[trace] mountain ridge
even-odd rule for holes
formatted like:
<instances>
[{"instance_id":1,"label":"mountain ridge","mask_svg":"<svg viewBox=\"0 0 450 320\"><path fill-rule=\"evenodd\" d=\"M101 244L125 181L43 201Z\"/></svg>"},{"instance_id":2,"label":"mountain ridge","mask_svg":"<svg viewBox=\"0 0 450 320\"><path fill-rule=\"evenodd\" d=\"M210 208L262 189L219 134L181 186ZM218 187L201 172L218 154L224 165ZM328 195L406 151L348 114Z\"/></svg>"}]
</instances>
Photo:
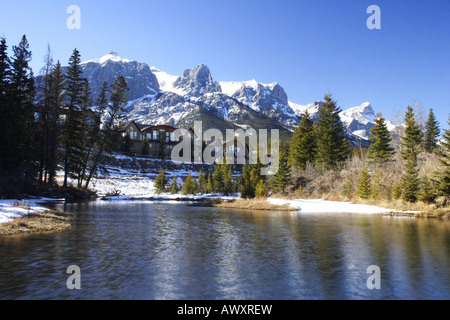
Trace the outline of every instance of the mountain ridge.
<instances>
[{"instance_id":1,"label":"mountain ridge","mask_svg":"<svg viewBox=\"0 0 450 320\"><path fill-rule=\"evenodd\" d=\"M323 103L319 100L304 106L290 101L283 87L276 82L265 84L261 83L254 79L243 81L215 81L209 68L204 63L186 70L179 76L169 74L156 67L140 62L124 58L115 52L111 52L99 58L85 61L80 64L84 77L88 79L94 100L105 80L110 86L120 74L124 77L130 89L128 93L129 102L126 108L128 119L145 124L168 124L174 126L193 123L194 119L201 120L201 115L207 115L209 124L220 123L222 128L228 124L230 128L245 128L261 129L261 126L279 128L286 133L291 133L300 122L302 114L307 111L315 121ZM339 115L347 130L347 134L354 145L365 144L369 143L370 131L374 124L376 114L369 102L365 102L360 105L342 110ZM390 122L388 128L394 130L395 126Z\"/></svg>"}]
</instances>

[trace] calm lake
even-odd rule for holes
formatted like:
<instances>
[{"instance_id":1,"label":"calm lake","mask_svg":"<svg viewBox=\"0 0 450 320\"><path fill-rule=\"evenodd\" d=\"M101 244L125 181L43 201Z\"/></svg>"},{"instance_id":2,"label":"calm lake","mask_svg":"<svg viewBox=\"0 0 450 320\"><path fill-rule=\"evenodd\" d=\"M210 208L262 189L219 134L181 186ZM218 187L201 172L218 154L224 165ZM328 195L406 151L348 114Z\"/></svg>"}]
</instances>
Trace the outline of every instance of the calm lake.
<instances>
[{"instance_id":1,"label":"calm lake","mask_svg":"<svg viewBox=\"0 0 450 320\"><path fill-rule=\"evenodd\" d=\"M51 206L74 213L72 230L49 235L34 235L18 238L0 239L0 299L227 299L275 299L279 300L318 299L450 299L450 222L399 217L384 217L368 214L303 214L299 212L270 212L197 207L180 204L154 203L142 201L97 201L88 203L55 204ZM70 265L77 265L81 270L81 290L68 290L66 281L71 276L65 272ZM367 280L373 274L366 271L373 264L380 268L381 289L369 290Z\"/></svg>"}]
</instances>

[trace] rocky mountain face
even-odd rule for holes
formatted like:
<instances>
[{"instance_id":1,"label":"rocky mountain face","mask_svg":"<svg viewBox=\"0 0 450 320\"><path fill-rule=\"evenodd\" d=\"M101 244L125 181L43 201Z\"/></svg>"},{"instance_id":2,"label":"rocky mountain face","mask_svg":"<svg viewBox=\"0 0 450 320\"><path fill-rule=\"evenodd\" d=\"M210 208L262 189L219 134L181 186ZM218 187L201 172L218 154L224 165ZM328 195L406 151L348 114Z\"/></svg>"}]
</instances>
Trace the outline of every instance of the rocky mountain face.
<instances>
[{"instance_id":1,"label":"rocky mountain face","mask_svg":"<svg viewBox=\"0 0 450 320\"><path fill-rule=\"evenodd\" d=\"M318 101L307 105L300 105L289 101L288 96L283 88L277 83L266 84L260 83L255 80L245 81L218 82L213 80L212 74L206 65L201 64L191 69L185 70L181 76L175 76L143 63L123 58L116 53L112 52L98 59L82 62L83 75L88 79L94 99L96 98L104 81L111 85L119 75L123 75L130 89L128 96L129 102L127 107L128 119L145 124L166 124L174 126L191 126L195 120L203 120L203 129L216 128L223 130L237 128L269 129L276 128L289 135L300 122L302 114L307 110L313 119L317 119L319 110L322 106L322 102ZM340 114L341 119L345 125L350 139L355 145L367 143L376 115L370 103L366 102L359 106L344 110ZM394 126L388 123L388 128L393 130Z\"/></svg>"},{"instance_id":2,"label":"rocky mountain face","mask_svg":"<svg viewBox=\"0 0 450 320\"><path fill-rule=\"evenodd\" d=\"M104 81L105 81L110 85L112 85L119 75L123 75L130 89L127 95L129 100L133 100L138 99L146 95L152 95L158 93L160 90L159 83L155 75L151 72L150 68L147 64L122 58L116 52L112 52L99 59L87 61L81 64L83 75L89 82L93 98L96 99L100 91Z\"/></svg>"},{"instance_id":3,"label":"rocky mountain face","mask_svg":"<svg viewBox=\"0 0 450 320\"><path fill-rule=\"evenodd\" d=\"M220 85L216 82L213 81L209 68L205 65L201 64L196 67L192 69L188 69L184 71L182 75L173 83L174 88L182 90L186 95L193 97L200 97L203 95L208 93L221 92Z\"/></svg>"}]
</instances>

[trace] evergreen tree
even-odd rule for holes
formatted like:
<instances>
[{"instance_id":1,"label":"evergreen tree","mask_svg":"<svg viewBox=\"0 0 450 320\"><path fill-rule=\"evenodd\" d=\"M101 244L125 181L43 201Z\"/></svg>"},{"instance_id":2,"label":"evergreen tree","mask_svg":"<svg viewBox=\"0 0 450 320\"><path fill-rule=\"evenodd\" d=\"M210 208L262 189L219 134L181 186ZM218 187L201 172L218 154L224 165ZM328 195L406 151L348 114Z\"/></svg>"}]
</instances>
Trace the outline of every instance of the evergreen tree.
<instances>
[{"instance_id":1,"label":"evergreen tree","mask_svg":"<svg viewBox=\"0 0 450 320\"><path fill-rule=\"evenodd\" d=\"M13 46L13 50L12 67L10 77L10 87L9 94L7 98L8 104L8 111L6 117L10 122L7 126L7 131L1 134L11 134L7 141L6 145L1 147L5 149L8 165L11 170L9 177L13 177L15 185L19 185L23 192L35 182L37 171L35 164L38 155L35 140L35 125L34 121L35 107L35 87L34 76L29 64L32 56L26 36L24 34L18 46Z\"/></svg>"},{"instance_id":2,"label":"evergreen tree","mask_svg":"<svg viewBox=\"0 0 450 320\"><path fill-rule=\"evenodd\" d=\"M199 173L199 184L198 189L199 187L199 192L203 194L208 192L206 190L207 188L207 178L205 174L204 174L202 170L200 170Z\"/></svg>"},{"instance_id":3,"label":"evergreen tree","mask_svg":"<svg viewBox=\"0 0 450 320\"><path fill-rule=\"evenodd\" d=\"M439 174L438 187L439 190L443 195L450 196L450 129L444 131L443 138L441 143L442 149L438 153L440 157L440 161L442 165L442 170ZM449 117L448 123L450 127L450 115Z\"/></svg>"},{"instance_id":4,"label":"evergreen tree","mask_svg":"<svg viewBox=\"0 0 450 320\"><path fill-rule=\"evenodd\" d=\"M350 151L346 135L344 126L340 119L339 114L342 111L337 106L336 102L331 98L331 95L327 94L324 99L325 101L319 111L319 118L317 122L316 134L317 140L317 154L316 159L319 166L323 171L329 170L334 168L339 164L347 159Z\"/></svg>"},{"instance_id":5,"label":"evergreen tree","mask_svg":"<svg viewBox=\"0 0 450 320\"><path fill-rule=\"evenodd\" d=\"M154 186L158 194L165 191L166 190L166 186L168 182L168 180L163 169L161 169L159 173L159 174L155 180L155 182Z\"/></svg>"},{"instance_id":6,"label":"evergreen tree","mask_svg":"<svg viewBox=\"0 0 450 320\"><path fill-rule=\"evenodd\" d=\"M370 196L371 192L370 177L366 166L361 173L358 186L357 193L358 196L363 199L368 199Z\"/></svg>"},{"instance_id":7,"label":"evergreen tree","mask_svg":"<svg viewBox=\"0 0 450 320\"><path fill-rule=\"evenodd\" d=\"M440 133L439 123L436 119L432 109L431 107L430 110L429 115L424 128L425 129L424 136L423 147L426 152L433 153L436 149L438 146L438 141Z\"/></svg>"},{"instance_id":8,"label":"evergreen tree","mask_svg":"<svg viewBox=\"0 0 450 320\"><path fill-rule=\"evenodd\" d=\"M255 185L252 183L251 178L251 170L247 164L244 164L244 166L241 179L241 198L247 199L256 197L255 196Z\"/></svg>"},{"instance_id":9,"label":"evergreen tree","mask_svg":"<svg viewBox=\"0 0 450 320\"><path fill-rule=\"evenodd\" d=\"M224 165L222 164L218 164L216 167L213 177L213 183L214 191L220 193L224 191L224 182L225 184L224 177Z\"/></svg>"},{"instance_id":10,"label":"evergreen tree","mask_svg":"<svg viewBox=\"0 0 450 320\"><path fill-rule=\"evenodd\" d=\"M195 195L197 186L195 180L192 178L191 173L190 171L189 173L182 188L181 189L181 194L184 195L188 195L192 194Z\"/></svg>"},{"instance_id":11,"label":"evergreen tree","mask_svg":"<svg viewBox=\"0 0 450 320\"><path fill-rule=\"evenodd\" d=\"M69 60L69 65L65 77L65 97L66 103L64 107L65 116L66 116L63 130L64 166L64 179L63 186L67 187L68 178L71 177L77 178L76 174L79 170L82 160L83 138L83 117L81 111L82 95L85 82L81 76L82 72L80 66L80 55L78 50L74 49L73 53Z\"/></svg>"},{"instance_id":12,"label":"evergreen tree","mask_svg":"<svg viewBox=\"0 0 450 320\"><path fill-rule=\"evenodd\" d=\"M171 193L173 194L177 194L179 191L179 189L176 176L173 176L171 189Z\"/></svg>"},{"instance_id":13,"label":"evergreen tree","mask_svg":"<svg viewBox=\"0 0 450 320\"><path fill-rule=\"evenodd\" d=\"M8 56L8 48L5 38L1 38L0 43L0 116L0 126L2 129L2 133L0 136L0 176L7 177L12 166L13 166L14 162L11 157L11 153L13 149L12 138L13 140L13 121L14 111L10 104L11 78L12 73L11 68L11 62Z\"/></svg>"},{"instance_id":14,"label":"evergreen tree","mask_svg":"<svg viewBox=\"0 0 450 320\"><path fill-rule=\"evenodd\" d=\"M419 189L419 184L417 163L422 139L422 134L420 126L415 119L415 116L412 108L409 105L405 114L405 126L404 135L402 138L402 144L404 148L402 152L403 159L406 160L406 171L402 181L402 192L401 196L404 201L415 202L417 199L417 193Z\"/></svg>"},{"instance_id":15,"label":"evergreen tree","mask_svg":"<svg viewBox=\"0 0 450 320\"><path fill-rule=\"evenodd\" d=\"M259 198L263 198L267 197L268 193L268 191L265 183L263 179L260 179L257 184L255 190L255 197Z\"/></svg>"},{"instance_id":16,"label":"evergreen tree","mask_svg":"<svg viewBox=\"0 0 450 320\"><path fill-rule=\"evenodd\" d=\"M224 165L223 172L224 170L224 194L227 195L231 194L233 191L232 171L232 165Z\"/></svg>"},{"instance_id":17,"label":"evergreen tree","mask_svg":"<svg viewBox=\"0 0 450 320\"><path fill-rule=\"evenodd\" d=\"M301 121L299 125L295 130L292 137L290 145L289 161L288 164L294 168L304 170L308 162L312 162L315 160L316 146L316 139L315 128L313 122L310 117L308 112L306 110L302 117Z\"/></svg>"},{"instance_id":18,"label":"evergreen tree","mask_svg":"<svg viewBox=\"0 0 450 320\"><path fill-rule=\"evenodd\" d=\"M271 187L272 191L276 192L285 193L287 185L289 184L291 176L290 175L290 167L288 164L288 160L286 148L285 146L280 146L279 164L278 171L274 174L273 179L271 183Z\"/></svg>"},{"instance_id":19,"label":"evergreen tree","mask_svg":"<svg viewBox=\"0 0 450 320\"><path fill-rule=\"evenodd\" d=\"M369 151L368 155L371 160L378 165L382 164L389 160L392 156L394 152L394 148L390 144L392 140L391 136L388 130L384 119L381 114L378 114L377 120L376 118L374 127L370 129L371 136L369 139L372 143L369 147Z\"/></svg>"},{"instance_id":20,"label":"evergreen tree","mask_svg":"<svg viewBox=\"0 0 450 320\"><path fill-rule=\"evenodd\" d=\"M213 184L211 179L211 175L208 175L206 187L205 193L212 193L213 191Z\"/></svg>"}]
</instances>

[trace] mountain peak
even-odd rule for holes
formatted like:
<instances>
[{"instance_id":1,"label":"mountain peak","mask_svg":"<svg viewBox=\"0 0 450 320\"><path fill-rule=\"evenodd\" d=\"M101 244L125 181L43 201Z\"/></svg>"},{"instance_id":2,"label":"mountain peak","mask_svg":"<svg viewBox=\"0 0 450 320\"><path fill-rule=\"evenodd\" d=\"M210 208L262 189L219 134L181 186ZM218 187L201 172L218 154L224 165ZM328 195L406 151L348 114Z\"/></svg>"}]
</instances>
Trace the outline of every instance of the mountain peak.
<instances>
[{"instance_id":1,"label":"mountain peak","mask_svg":"<svg viewBox=\"0 0 450 320\"><path fill-rule=\"evenodd\" d=\"M107 61L121 62L124 63L132 62L132 60L127 59L120 56L117 52L112 51L99 58L90 60L83 62L82 63L82 64L86 64L91 62L96 63L103 65L107 63Z\"/></svg>"},{"instance_id":2,"label":"mountain peak","mask_svg":"<svg viewBox=\"0 0 450 320\"><path fill-rule=\"evenodd\" d=\"M192 69L186 69L183 73L174 83L174 88L186 90L194 97L199 97L205 93L221 92L220 85L216 82L213 81L211 73L208 67L204 64L200 64Z\"/></svg>"}]
</instances>

